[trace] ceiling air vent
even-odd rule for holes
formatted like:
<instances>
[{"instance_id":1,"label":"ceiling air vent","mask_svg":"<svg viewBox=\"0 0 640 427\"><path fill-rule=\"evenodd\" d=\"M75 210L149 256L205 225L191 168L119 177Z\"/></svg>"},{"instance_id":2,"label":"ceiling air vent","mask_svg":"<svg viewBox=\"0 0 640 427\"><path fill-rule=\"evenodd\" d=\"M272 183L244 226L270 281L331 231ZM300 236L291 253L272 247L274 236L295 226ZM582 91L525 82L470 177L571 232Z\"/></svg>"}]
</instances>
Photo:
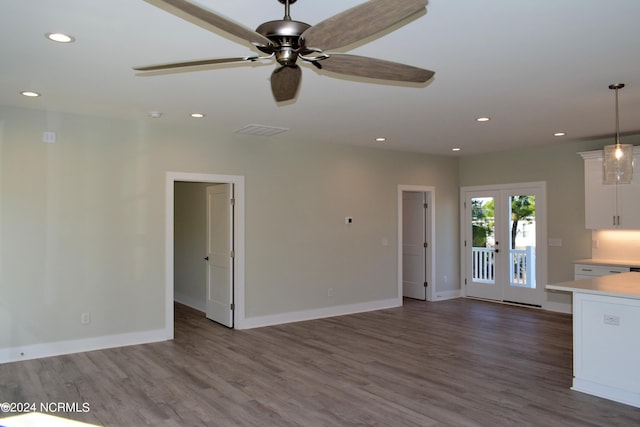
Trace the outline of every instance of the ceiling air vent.
<instances>
[{"instance_id":1,"label":"ceiling air vent","mask_svg":"<svg viewBox=\"0 0 640 427\"><path fill-rule=\"evenodd\" d=\"M288 131L288 128L283 128L267 126L266 125L250 124L236 131L236 133L240 134L244 134L266 136L271 136Z\"/></svg>"}]
</instances>

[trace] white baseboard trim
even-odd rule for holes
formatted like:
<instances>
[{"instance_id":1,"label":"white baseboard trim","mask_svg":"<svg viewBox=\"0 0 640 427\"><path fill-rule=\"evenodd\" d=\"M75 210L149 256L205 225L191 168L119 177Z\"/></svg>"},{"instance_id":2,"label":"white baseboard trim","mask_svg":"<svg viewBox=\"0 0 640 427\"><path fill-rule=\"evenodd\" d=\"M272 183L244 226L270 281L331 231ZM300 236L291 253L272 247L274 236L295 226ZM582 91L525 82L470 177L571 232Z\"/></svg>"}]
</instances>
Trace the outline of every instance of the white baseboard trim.
<instances>
[{"instance_id":1,"label":"white baseboard trim","mask_svg":"<svg viewBox=\"0 0 640 427\"><path fill-rule=\"evenodd\" d=\"M572 314L572 303L566 303L547 301L543 303L542 308L545 310L550 311L568 314Z\"/></svg>"},{"instance_id":2,"label":"white baseboard trim","mask_svg":"<svg viewBox=\"0 0 640 427\"><path fill-rule=\"evenodd\" d=\"M165 329L137 332L103 336L83 339L63 341L7 348L0 349L0 364L28 360L74 353L90 351L156 342L171 339L167 334Z\"/></svg>"},{"instance_id":3,"label":"white baseboard trim","mask_svg":"<svg viewBox=\"0 0 640 427\"><path fill-rule=\"evenodd\" d=\"M248 329L309 320L345 315L398 307L402 305L402 300L395 298L393 299L383 300L354 304L328 307L324 308L284 313L272 315L252 317L244 319L235 326L236 329Z\"/></svg>"},{"instance_id":4,"label":"white baseboard trim","mask_svg":"<svg viewBox=\"0 0 640 427\"><path fill-rule=\"evenodd\" d=\"M206 302L202 299L194 298L187 295L175 292L174 295L174 301L200 311L205 312L206 310Z\"/></svg>"},{"instance_id":5,"label":"white baseboard trim","mask_svg":"<svg viewBox=\"0 0 640 427\"><path fill-rule=\"evenodd\" d=\"M443 300L459 298L463 296L462 295L461 290L450 290L448 291L437 291L436 293L436 297L435 301L439 301Z\"/></svg>"},{"instance_id":6,"label":"white baseboard trim","mask_svg":"<svg viewBox=\"0 0 640 427\"><path fill-rule=\"evenodd\" d=\"M640 408L640 393L609 386L578 378L574 378L572 390L577 391L607 399Z\"/></svg>"}]
</instances>

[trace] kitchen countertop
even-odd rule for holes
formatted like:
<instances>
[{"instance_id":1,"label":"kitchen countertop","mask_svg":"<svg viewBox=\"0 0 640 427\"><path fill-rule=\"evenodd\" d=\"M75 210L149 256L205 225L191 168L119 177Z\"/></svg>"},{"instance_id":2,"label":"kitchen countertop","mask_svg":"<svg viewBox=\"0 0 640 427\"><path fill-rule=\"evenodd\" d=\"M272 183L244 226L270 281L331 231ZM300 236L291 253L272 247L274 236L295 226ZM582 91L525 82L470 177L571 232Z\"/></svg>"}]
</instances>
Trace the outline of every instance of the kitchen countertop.
<instances>
[{"instance_id":1,"label":"kitchen countertop","mask_svg":"<svg viewBox=\"0 0 640 427\"><path fill-rule=\"evenodd\" d=\"M605 265L635 268L640 267L640 260L621 260L605 259L591 258L589 259L583 259L575 260L574 263L579 264Z\"/></svg>"},{"instance_id":2,"label":"kitchen countertop","mask_svg":"<svg viewBox=\"0 0 640 427\"><path fill-rule=\"evenodd\" d=\"M592 294L635 299L640 299L640 272L628 272L624 273L589 278L547 285L546 289L552 290Z\"/></svg>"}]
</instances>

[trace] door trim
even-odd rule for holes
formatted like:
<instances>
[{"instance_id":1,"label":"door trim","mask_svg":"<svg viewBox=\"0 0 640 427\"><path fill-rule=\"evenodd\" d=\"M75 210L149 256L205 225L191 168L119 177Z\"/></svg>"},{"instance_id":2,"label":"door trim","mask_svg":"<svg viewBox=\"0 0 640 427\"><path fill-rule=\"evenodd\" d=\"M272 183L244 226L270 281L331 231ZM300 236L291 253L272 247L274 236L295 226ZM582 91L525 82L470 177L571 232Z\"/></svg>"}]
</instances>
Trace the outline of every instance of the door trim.
<instances>
[{"instance_id":1,"label":"door trim","mask_svg":"<svg viewBox=\"0 0 640 427\"><path fill-rule=\"evenodd\" d=\"M234 264L234 302L235 306L234 315L234 324L236 329L243 329L245 322L245 184L244 176L175 172L167 172L165 180L165 191L166 197L165 206L165 339L174 339L174 193L174 185L176 181L212 183L226 183L233 184L235 193L234 226L235 253Z\"/></svg>"},{"instance_id":2,"label":"door trim","mask_svg":"<svg viewBox=\"0 0 640 427\"><path fill-rule=\"evenodd\" d=\"M427 301L434 301L436 294L435 269L436 271L435 256L436 250L435 241L435 187L431 186L407 185L399 184L397 191L397 279L398 299L401 306L403 299L403 274L402 270L403 248L403 192L422 192L429 193L428 198L430 201L428 220L426 226L426 233L430 242L430 247L428 252L429 266L428 278L429 286L427 287L426 298Z\"/></svg>"}]
</instances>

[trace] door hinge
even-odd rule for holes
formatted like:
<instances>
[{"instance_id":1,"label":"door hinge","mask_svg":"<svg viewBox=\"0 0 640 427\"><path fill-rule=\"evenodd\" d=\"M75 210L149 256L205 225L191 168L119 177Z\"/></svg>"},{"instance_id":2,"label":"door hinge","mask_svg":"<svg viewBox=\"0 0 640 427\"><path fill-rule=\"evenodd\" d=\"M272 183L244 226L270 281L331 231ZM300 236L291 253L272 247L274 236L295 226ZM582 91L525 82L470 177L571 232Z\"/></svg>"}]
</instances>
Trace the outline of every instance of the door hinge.
<instances>
[{"instance_id":1,"label":"door hinge","mask_svg":"<svg viewBox=\"0 0 640 427\"><path fill-rule=\"evenodd\" d=\"M232 303L230 305L230 310L234 310L235 309L235 305L236 304Z\"/></svg>"},{"instance_id":2,"label":"door hinge","mask_svg":"<svg viewBox=\"0 0 640 427\"><path fill-rule=\"evenodd\" d=\"M235 258L235 252L233 249L230 254L231 259L232 258Z\"/></svg>"},{"instance_id":3,"label":"door hinge","mask_svg":"<svg viewBox=\"0 0 640 427\"><path fill-rule=\"evenodd\" d=\"M467 285L467 280L465 277L464 282L464 284Z\"/></svg>"},{"instance_id":4,"label":"door hinge","mask_svg":"<svg viewBox=\"0 0 640 427\"><path fill-rule=\"evenodd\" d=\"M428 243L426 242L424 242L423 246L425 247L423 248L428 248Z\"/></svg>"},{"instance_id":5,"label":"door hinge","mask_svg":"<svg viewBox=\"0 0 640 427\"><path fill-rule=\"evenodd\" d=\"M464 247L468 246L467 245L466 239L464 242Z\"/></svg>"},{"instance_id":6,"label":"door hinge","mask_svg":"<svg viewBox=\"0 0 640 427\"><path fill-rule=\"evenodd\" d=\"M424 282L424 286L425 288L428 287L428 282Z\"/></svg>"},{"instance_id":7,"label":"door hinge","mask_svg":"<svg viewBox=\"0 0 640 427\"><path fill-rule=\"evenodd\" d=\"M230 201L231 206L235 206L235 198L231 198Z\"/></svg>"},{"instance_id":8,"label":"door hinge","mask_svg":"<svg viewBox=\"0 0 640 427\"><path fill-rule=\"evenodd\" d=\"M423 207L425 208L423 209L428 209L428 203L424 203Z\"/></svg>"}]
</instances>

